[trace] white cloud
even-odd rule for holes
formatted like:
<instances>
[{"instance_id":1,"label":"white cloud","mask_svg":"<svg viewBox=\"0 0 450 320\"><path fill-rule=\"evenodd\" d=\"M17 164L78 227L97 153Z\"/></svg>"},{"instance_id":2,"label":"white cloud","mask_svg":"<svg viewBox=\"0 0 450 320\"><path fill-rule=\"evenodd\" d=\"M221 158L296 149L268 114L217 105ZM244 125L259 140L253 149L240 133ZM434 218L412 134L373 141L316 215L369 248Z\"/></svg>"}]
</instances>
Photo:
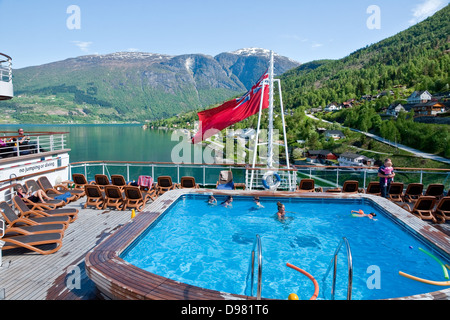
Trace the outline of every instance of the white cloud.
<instances>
[{"instance_id":1,"label":"white cloud","mask_svg":"<svg viewBox=\"0 0 450 320\"><path fill-rule=\"evenodd\" d=\"M432 15L442 8L447 5L446 0L424 0L423 2L415 6L413 10L413 18L408 22L412 25L417 23L423 20Z\"/></svg>"},{"instance_id":2,"label":"white cloud","mask_svg":"<svg viewBox=\"0 0 450 320\"><path fill-rule=\"evenodd\" d=\"M323 44L315 43L314 44L313 43L311 47L314 48L312 49L318 48L323 46Z\"/></svg>"},{"instance_id":3,"label":"white cloud","mask_svg":"<svg viewBox=\"0 0 450 320\"><path fill-rule=\"evenodd\" d=\"M89 53L89 47L94 43L90 42L76 41L72 41L72 43L73 43L80 48L80 50L87 53L88 51Z\"/></svg>"},{"instance_id":4,"label":"white cloud","mask_svg":"<svg viewBox=\"0 0 450 320\"><path fill-rule=\"evenodd\" d=\"M141 50L137 48L129 48L125 51L130 52L138 52Z\"/></svg>"}]
</instances>

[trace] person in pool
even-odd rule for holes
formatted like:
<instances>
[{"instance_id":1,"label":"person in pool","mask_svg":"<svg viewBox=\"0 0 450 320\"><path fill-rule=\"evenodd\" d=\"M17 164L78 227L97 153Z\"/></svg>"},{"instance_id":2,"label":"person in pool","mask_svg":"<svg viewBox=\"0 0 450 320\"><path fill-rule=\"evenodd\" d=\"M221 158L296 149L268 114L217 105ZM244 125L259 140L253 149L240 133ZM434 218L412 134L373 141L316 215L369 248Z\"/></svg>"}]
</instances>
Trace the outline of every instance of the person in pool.
<instances>
[{"instance_id":1,"label":"person in pool","mask_svg":"<svg viewBox=\"0 0 450 320\"><path fill-rule=\"evenodd\" d=\"M260 200L258 196L255 196L254 199L255 204L260 208L264 208L264 207L260 202Z\"/></svg>"},{"instance_id":2,"label":"person in pool","mask_svg":"<svg viewBox=\"0 0 450 320\"><path fill-rule=\"evenodd\" d=\"M208 204L214 205L217 204L217 201L213 195L210 195L208 199Z\"/></svg>"},{"instance_id":3,"label":"person in pool","mask_svg":"<svg viewBox=\"0 0 450 320\"><path fill-rule=\"evenodd\" d=\"M370 217L368 218L372 219L377 216L376 215L376 214L372 212L368 214L365 214L363 210L359 210L359 211L352 210L351 212L354 218L355 217Z\"/></svg>"},{"instance_id":4,"label":"person in pool","mask_svg":"<svg viewBox=\"0 0 450 320\"><path fill-rule=\"evenodd\" d=\"M284 204L280 203L282 202L277 202L278 211L277 214L279 220L284 220L285 218L285 208Z\"/></svg>"},{"instance_id":5,"label":"person in pool","mask_svg":"<svg viewBox=\"0 0 450 320\"><path fill-rule=\"evenodd\" d=\"M233 200L232 196L228 196L226 200L225 201L221 203L224 207L227 207L232 206L232 202Z\"/></svg>"}]
</instances>

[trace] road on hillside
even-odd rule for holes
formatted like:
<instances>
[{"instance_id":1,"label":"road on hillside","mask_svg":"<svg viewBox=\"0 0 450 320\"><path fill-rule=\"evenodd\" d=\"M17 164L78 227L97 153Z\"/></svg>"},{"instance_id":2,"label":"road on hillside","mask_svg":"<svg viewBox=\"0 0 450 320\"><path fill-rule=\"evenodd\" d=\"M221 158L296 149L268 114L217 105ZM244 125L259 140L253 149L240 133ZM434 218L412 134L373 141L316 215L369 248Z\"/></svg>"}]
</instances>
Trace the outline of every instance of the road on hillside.
<instances>
[{"instance_id":1,"label":"road on hillside","mask_svg":"<svg viewBox=\"0 0 450 320\"><path fill-rule=\"evenodd\" d=\"M412 153L419 157L441 162L450 165L450 159L446 158L436 155L424 152L407 146L390 141L383 138L370 133L351 128L348 129L365 135L373 139L392 146ZM332 122L314 117L314 116L305 112L306 116L316 120L332 124Z\"/></svg>"}]
</instances>

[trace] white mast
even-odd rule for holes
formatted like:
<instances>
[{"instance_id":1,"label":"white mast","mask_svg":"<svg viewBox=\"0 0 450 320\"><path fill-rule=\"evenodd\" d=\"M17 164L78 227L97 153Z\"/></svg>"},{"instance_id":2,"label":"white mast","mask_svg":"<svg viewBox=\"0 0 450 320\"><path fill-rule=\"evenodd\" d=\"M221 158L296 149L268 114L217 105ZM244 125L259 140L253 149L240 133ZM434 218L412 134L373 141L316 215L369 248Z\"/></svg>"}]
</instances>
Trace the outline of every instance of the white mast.
<instances>
[{"instance_id":1,"label":"white mast","mask_svg":"<svg viewBox=\"0 0 450 320\"><path fill-rule=\"evenodd\" d=\"M271 51L270 54L269 80L270 87L269 90L269 109L268 140L268 147L267 168L273 168L273 125L274 91L274 58L273 51Z\"/></svg>"}]
</instances>

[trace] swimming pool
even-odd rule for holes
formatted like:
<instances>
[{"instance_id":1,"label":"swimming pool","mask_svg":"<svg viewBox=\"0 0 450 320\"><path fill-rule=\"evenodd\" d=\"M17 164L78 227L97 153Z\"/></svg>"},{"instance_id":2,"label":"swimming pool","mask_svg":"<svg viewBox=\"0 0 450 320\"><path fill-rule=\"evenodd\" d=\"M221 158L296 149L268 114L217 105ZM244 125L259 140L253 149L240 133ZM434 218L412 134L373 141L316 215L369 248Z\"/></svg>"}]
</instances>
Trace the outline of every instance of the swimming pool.
<instances>
[{"instance_id":1,"label":"swimming pool","mask_svg":"<svg viewBox=\"0 0 450 320\"><path fill-rule=\"evenodd\" d=\"M443 280L442 270L433 259L419 251L419 246L436 255L448 263L448 256L408 232L377 204L367 198L343 199L320 199L265 197L260 199L265 208L256 208L251 197L234 196L233 206L229 208L221 207L220 202L224 200L224 196L217 196L219 205L211 206L206 203L207 195L190 194L181 196L120 254L120 258L130 264L153 274L198 287L240 295L249 295L248 272L251 252L256 234L261 237L263 257L262 297L274 299L286 299L290 293L296 293L300 299L309 299L314 290L311 281L301 274L286 267L286 263L291 263L307 271L318 280L320 288L319 299L329 299L332 276L321 282L340 239L346 237L350 244L353 260L353 284L352 299L359 300L394 298L435 291L441 289L398 276L399 271L434 280ZM347 288L347 261L344 250L339 254L336 299L345 299ZM351 217L350 211L361 209L366 213L377 212L376 220ZM286 205L287 218L280 222L275 215L277 201L281 201Z\"/></svg>"}]
</instances>

